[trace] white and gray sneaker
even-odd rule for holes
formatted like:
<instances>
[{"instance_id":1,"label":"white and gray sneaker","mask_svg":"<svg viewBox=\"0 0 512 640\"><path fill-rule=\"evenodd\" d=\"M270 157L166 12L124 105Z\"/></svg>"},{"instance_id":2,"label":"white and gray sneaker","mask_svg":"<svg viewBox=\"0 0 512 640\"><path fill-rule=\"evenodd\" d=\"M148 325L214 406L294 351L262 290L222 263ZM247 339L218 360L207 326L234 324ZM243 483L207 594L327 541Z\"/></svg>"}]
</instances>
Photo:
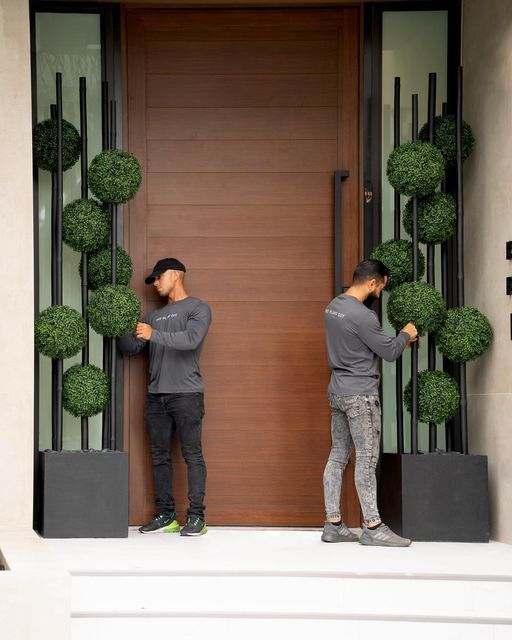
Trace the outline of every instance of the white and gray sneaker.
<instances>
[{"instance_id":1,"label":"white and gray sneaker","mask_svg":"<svg viewBox=\"0 0 512 640\"><path fill-rule=\"evenodd\" d=\"M395 533L386 525L382 523L375 529L371 529L364 527L361 535L359 538L359 543L363 545L370 546L399 547L407 547L411 545L411 540L400 536Z\"/></svg>"},{"instance_id":2,"label":"white and gray sneaker","mask_svg":"<svg viewBox=\"0 0 512 640\"><path fill-rule=\"evenodd\" d=\"M325 522L321 540L325 542L355 542L359 539L357 535L350 531L350 529L342 522L339 526L329 522Z\"/></svg>"}]
</instances>

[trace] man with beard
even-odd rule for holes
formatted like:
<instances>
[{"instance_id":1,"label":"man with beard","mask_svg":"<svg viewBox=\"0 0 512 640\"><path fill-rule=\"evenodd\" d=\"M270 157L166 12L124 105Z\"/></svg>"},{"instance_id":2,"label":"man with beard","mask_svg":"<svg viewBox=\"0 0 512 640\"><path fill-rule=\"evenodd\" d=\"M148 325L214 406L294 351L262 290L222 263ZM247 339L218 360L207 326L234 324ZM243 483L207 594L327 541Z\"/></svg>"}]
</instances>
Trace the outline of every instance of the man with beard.
<instances>
[{"instance_id":1,"label":"man with beard","mask_svg":"<svg viewBox=\"0 0 512 640\"><path fill-rule=\"evenodd\" d=\"M144 414L150 437L155 497L157 512L152 520L138 529L141 533L180 532L182 536L198 536L206 533L204 497L205 493L206 468L202 453L201 436L204 411L204 388L199 367L200 353L211 322L211 312L209 306L199 299L188 295L184 287L185 267L180 261L173 258L158 260L152 272L145 280L146 284L154 286L161 297L166 299L166 305L151 312L136 327L135 333L119 338L119 346L124 355L132 356L148 347L150 379ZM179 438L182 454L187 465L189 506L186 524L181 530L178 523L172 486L171 442L175 430Z\"/></svg>"},{"instance_id":2,"label":"man with beard","mask_svg":"<svg viewBox=\"0 0 512 640\"><path fill-rule=\"evenodd\" d=\"M389 271L380 261L367 260L358 264L354 272L352 284L345 293L332 300L325 310L325 323L329 365L332 371L328 394L332 417L331 423L332 447L323 477L326 517L322 539L326 542L347 542L358 541L363 545L397 547L409 546L411 541L396 534L381 521L377 505L376 480L375 473L380 451L381 413L379 398L379 357L391 362L398 359L405 348L417 339L417 330L413 324L406 325L396 338L387 336L382 329L377 314L366 305L379 298L389 278ZM359 538L343 523L340 511L340 503L343 473L353 447L356 455L355 482L364 520L362 533Z\"/></svg>"}]
</instances>

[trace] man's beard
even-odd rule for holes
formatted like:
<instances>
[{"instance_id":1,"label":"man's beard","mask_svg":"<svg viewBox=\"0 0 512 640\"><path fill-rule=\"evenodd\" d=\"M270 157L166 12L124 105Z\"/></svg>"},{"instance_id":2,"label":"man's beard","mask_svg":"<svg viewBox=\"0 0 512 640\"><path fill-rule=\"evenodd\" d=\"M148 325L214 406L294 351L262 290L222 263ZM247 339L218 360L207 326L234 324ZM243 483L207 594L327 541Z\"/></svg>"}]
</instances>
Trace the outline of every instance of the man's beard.
<instances>
[{"instance_id":1,"label":"man's beard","mask_svg":"<svg viewBox=\"0 0 512 640\"><path fill-rule=\"evenodd\" d=\"M371 292L365 300L364 302L365 306L366 306L370 308L373 306L374 302L378 300L379 299L377 295L374 294L376 293Z\"/></svg>"}]
</instances>

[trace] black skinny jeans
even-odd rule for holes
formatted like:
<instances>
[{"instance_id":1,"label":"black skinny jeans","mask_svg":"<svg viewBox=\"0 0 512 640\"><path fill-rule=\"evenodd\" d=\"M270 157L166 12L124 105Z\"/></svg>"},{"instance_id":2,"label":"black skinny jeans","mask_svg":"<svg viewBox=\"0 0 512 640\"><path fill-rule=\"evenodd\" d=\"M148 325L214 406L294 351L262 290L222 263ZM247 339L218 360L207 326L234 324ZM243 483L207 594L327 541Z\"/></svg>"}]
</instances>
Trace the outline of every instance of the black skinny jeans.
<instances>
[{"instance_id":1,"label":"black skinny jeans","mask_svg":"<svg viewBox=\"0 0 512 640\"><path fill-rule=\"evenodd\" d=\"M144 415L150 436L155 497L157 512L169 515L175 511L175 504L172 487L173 472L171 458L172 438L174 431L177 431L183 457L187 465L189 510L186 515L204 517L204 501L206 477L206 469L201 446L202 420L204 413L204 397L202 393L178 393L176 394L148 394L144 411Z\"/></svg>"}]
</instances>

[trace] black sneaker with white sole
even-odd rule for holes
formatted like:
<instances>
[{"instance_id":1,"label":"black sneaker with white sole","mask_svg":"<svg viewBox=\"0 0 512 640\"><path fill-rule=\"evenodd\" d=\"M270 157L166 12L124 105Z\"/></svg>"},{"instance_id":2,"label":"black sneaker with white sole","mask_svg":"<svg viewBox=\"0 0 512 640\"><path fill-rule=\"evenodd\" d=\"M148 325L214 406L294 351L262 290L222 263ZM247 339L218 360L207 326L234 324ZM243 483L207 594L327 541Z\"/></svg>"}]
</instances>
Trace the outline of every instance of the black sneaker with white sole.
<instances>
[{"instance_id":1,"label":"black sneaker with white sole","mask_svg":"<svg viewBox=\"0 0 512 640\"><path fill-rule=\"evenodd\" d=\"M180 529L179 524L177 521L177 515L174 511L171 515L163 514L156 514L152 519L152 520L139 528L139 533L156 533L160 532L167 533L178 533Z\"/></svg>"},{"instance_id":2,"label":"black sneaker with white sole","mask_svg":"<svg viewBox=\"0 0 512 640\"><path fill-rule=\"evenodd\" d=\"M206 524L204 520L198 516L189 516L185 525L181 530L180 535L183 536L199 536L204 535L207 531Z\"/></svg>"}]
</instances>

